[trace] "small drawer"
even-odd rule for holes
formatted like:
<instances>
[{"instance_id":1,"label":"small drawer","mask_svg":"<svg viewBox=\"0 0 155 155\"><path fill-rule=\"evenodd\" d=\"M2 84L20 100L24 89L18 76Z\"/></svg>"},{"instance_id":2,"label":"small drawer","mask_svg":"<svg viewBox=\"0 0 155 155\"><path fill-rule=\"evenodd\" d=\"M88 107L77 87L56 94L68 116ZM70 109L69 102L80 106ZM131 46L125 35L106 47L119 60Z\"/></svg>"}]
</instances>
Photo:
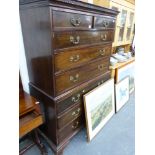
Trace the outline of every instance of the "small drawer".
<instances>
[{"instance_id":1,"label":"small drawer","mask_svg":"<svg viewBox=\"0 0 155 155\"><path fill-rule=\"evenodd\" d=\"M62 52L60 52L56 53L54 57L55 61L55 72L63 70L67 70L67 69L76 67L86 63L92 60L102 57L110 56L111 52L111 44L106 45L96 46L95 46L87 48L83 48L72 50L65 50Z\"/></svg>"},{"instance_id":2,"label":"small drawer","mask_svg":"<svg viewBox=\"0 0 155 155\"><path fill-rule=\"evenodd\" d=\"M56 49L61 49L65 48L74 47L81 45L86 45L102 43L112 42L114 39L114 31L112 30L110 31L75 31L59 32L54 32L53 45L55 50Z\"/></svg>"},{"instance_id":3,"label":"small drawer","mask_svg":"<svg viewBox=\"0 0 155 155\"><path fill-rule=\"evenodd\" d=\"M114 29L115 27L115 20L116 22L115 18L100 17L95 17L94 20L94 28L99 28L110 29Z\"/></svg>"},{"instance_id":4,"label":"small drawer","mask_svg":"<svg viewBox=\"0 0 155 155\"><path fill-rule=\"evenodd\" d=\"M24 136L25 135L41 125L42 123L43 125L43 116L39 114L35 111L33 111L27 114L22 116L19 121L19 133L20 137Z\"/></svg>"},{"instance_id":5,"label":"small drawer","mask_svg":"<svg viewBox=\"0 0 155 155\"><path fill-rule=\"evenodd\" d=\"M82 14L71 13L67 12L59 11L53 11L53 23L54 29L57 28L64 28L62 29L67 28L85 28L89 29L92 28L92 16L90 16Z\"/></svg>"},{"instance_id":6,"label":"small drawer","mask_svg":"<svg viewBox=\"0 0 155 155\"><path fill-rule=\"evenodd\" d=\"M62 100L58 102L57 101L56 107L58 116L59 115L63 115L61 114L65 112L69 110L68 109L74 106L79 103L83 103L83 95L96 87L100 85L109 79L110 79L111 74L109 70L108 72L107 72L101 76L95 81L88 84L87 85L85 84L81 86L80 87L78 90L74 91L74 93L70 95L67 97L66 97Z\"/></svg>"},{"instance_id":7,"label":"small drawer","mask_svg":"<svg viewBox=\"0 0 155 155\"><path fill-rule=\"evenodd\" d=\"M61 130L58 131L58 143L60 143L67 138L72 136L74 134L79 130L80 130L80 129L82 126L84 120L84 116L82 115L73 121L71 123Z\"/></svg>"},{"instance_id":8,"label":"small drawer","mask_svg":"<svg viewBox=\"0 0 155 155\"><path fill-rule=\"evenodd\" d=\"M65 125L69 124L69 122L73 121L75 119L80 116L83 112L83 108L82 103L80 103L76 105L64 113L62 115L58 116L58 127L59 129L64 127Z\"/></svg>"},{"instance_id":9,"label":"small drawer","mask_svg":"<svg viewBox=\"0 0 155 155\"><path fill-rule=\"evenodd\" d=\"M103 58L99 60L98 59L94 62L92 62L88 65L85 65L81 67L79 67L75 69L70 70L65 72L60 75L58 75L55 77L56 93L57 95L61 93L64 91L68 90L90 79L92 79L97 76L104 74L105 72L109 70L109 63L110 59L108 56L107 58Z\"/></svg>"},{"instance_id":10,"label":"small drawer","mask_svg":"<svg viewBox=\"0 0 155 155\"><path fill-rule=\"evenodd\" d=\"M98 36L98 40L97 38L98 42L113 42L114 40L114 31L100 31L99 35Z\"/></svg>"}]
</instances>

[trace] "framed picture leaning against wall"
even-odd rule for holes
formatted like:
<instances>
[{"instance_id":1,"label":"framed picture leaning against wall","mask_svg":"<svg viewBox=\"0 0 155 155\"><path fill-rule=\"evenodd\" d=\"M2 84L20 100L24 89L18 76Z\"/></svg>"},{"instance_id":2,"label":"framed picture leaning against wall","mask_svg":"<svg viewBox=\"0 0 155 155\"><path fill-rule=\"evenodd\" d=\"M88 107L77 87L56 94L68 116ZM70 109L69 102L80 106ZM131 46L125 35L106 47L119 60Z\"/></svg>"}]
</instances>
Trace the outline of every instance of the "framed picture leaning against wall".
<instances>
[{"instance_id":1,"label":"framed picture leaning against wall","mask_svg":"<svg viewBox=\"0 0 155 155\"><path fill-rule=\"evenodd\" d=\"M87 128L88 141L91 141L93 137L97 134L108 121L113 115L115 112L114 87L114 79L111 79L109 80L98 87L96 88L84 95L84 103L86 120Z\"/></svg>"},{"instance_id":2,"label":"framed picture leaning against wall","mask_svg":"<svg viewBox=\"0 0 155 155\"><path fill-rule=\"evenodd\" d=\"M115 85L115 92L116 104L115 102L116 106L116 112L118 112L129 99L129 76L125 78L116 84Z\"/></svg>"}]
</instances>

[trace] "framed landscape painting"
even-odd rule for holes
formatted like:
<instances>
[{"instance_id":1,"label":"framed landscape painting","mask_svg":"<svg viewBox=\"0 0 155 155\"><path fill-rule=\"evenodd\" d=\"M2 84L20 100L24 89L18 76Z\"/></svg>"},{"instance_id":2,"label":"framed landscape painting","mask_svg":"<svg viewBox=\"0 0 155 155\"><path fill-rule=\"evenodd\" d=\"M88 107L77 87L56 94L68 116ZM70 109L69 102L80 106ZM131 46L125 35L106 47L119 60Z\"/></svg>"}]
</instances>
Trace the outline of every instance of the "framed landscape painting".
<instances>
[{"instance_id":1,"label":"framed landscape painting","mask_svg":"<svg viewBox=\"0 0 155 155\"><path fill-rule=\"evenodd\" d=\"M109 80L93 90L88 93L84 95L84 103L86 120L87 128L88 141L91 141L92 139L102 128L113 115L115 113L115 109L114 88L114 79L111 79Z\"/></svg>"},{"instance_id":2,"label":"framed landscape painting","mask_svg":"<svg viewBox=\"0 0 155 155\"><path fill-rule=\"evenodd\" d=\"M129 92L132 93L135 87L135 80L134 76L135 72L135 63L133 62L121 68L117 69L116 76L116 83L117 83L126 77L129 76Z\"/></svg>"},{"instance_id":3,"label":"framed landscape painting","mask_svg":"<svg viewBox=\"0 0 155 155\"><path fill-rule=\"evenodd\" d=\"M116 104L116 112L118 112L129 99L129 77L127 77L115 85L115 90Z\"/></svg>"}]
</instances>

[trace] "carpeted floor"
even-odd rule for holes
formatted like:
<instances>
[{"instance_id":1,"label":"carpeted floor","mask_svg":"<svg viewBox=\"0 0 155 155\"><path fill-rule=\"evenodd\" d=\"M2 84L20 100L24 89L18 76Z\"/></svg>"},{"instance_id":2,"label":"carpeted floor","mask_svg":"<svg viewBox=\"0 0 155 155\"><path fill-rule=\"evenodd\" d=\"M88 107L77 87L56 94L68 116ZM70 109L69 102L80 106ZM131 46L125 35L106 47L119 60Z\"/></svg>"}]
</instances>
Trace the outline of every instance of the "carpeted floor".
<instances>
[{"instance_id":1,"label":"carpeted floor","mask_svg":"<svg viewBox=\"0 0 155 155\"><path fill-rule=\"evenodd\" d=\"M135 104L134 106L135 101L135 97L134 93L132 93L129 100L119 112L113 116L110 120L103 128L95 138L89 143L87 142L86 137L86 129L81 130L71 141L68 145L64 151L64 155L134 155L135 153ZM40 155L40 152L36 146L34 146L28 151L23 155ZM50 155L54 155L50 148L48 148L48 154Z\"/></svg>"}]
</instances>

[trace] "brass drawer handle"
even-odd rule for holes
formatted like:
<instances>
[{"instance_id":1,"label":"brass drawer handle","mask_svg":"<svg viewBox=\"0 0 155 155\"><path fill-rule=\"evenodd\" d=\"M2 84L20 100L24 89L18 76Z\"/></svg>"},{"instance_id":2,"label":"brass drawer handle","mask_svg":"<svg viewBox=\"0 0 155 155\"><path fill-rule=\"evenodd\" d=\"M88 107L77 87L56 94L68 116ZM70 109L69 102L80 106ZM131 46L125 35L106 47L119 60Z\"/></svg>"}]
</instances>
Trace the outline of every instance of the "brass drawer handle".
<instances>
[{"instance_id":1,"label":"brass drawer handle","mask_svg":"<svg viewBox=\"0 0 155 155\"><path fill-rule=\"evenodd\" d=\"M74 55L76 56L71 56L69 60L71 61L69 62L75 62L79 61L80 57L79 55Z\"/></svg>"},{"instance_id":2,"label":"brass drawer handle","mask_svg":"<svg viewBox=\"0 0 155 155\"><path fill-rule=\"evenodd\" d=\"M79 26L81 22L81 19L79 18L71 18L70 21L73 26Z\"/></svg>"},{"instance_id":3,"label":"brass drawer handle","mask_svg":"<svg viewBox=\"0 0 155 155\"><path fill-rule=\"evenodd\" d=\"M75 45L79 44L80 40L80 36L76 36L76 38L75 38L72 36L70 36L70 42L74 44Z\"/></svg>"},{"instance_id":4,"label":"brass drawer handle","mask_svg":"<svg viewBox=\"0 0 155 155\"><path fill-rule=\"evenodd\" d=\"M103 21L103 25L105 29L106 28L109 26L109 21Z\"/></svg>"},{"instance_id":5,"label":"brass drawer handle","mask_svg":"<svg viewBox=\"0 0 155 155\"><path fill-rule=\"evenodd\" d=\"M102 34L101 36L101 40L105 41L107 38L107 34Z\"/></svg>"},{"instance_id":6,"label":"brass drawer handle","mask_svg":"<svg viewBox=\"0 0 155 155\"><path fill-rule=\"evenodd\" d=\"M80 94L76 94L78 95L75 97L73 95L72 100L74 103L75 103L79 101L80 99Z\"/></svg>"},{"instance_id":7,"label":"brass drawer handle","mask_svg":"<svg viewBox=\"0 0 155 155\"><path fill-rule=\"evenodd\" d=\"M76 121L74 125L72 125L72 129L76 129L78 127L79 123L79 121L77 121L77 123Z\"/></svg>"},{"instance_id":8,"label":"brass drawer handle","mask_svg":"<svg viewBox=\"0 0 155 155\"><path fill-rule=\"evenodd\" d=\"M101 72L104 68L104 65L102 64L100 65L98 65L98 68Z\"/></svg>"},{"instance_id":9,"label":"brass drawer handle","mask_svg":"<svg viewBox=\"0 0 155 155\"><path fill-rule=\"evenodd\" d=\"M101 49L99 52L101 56L104 56L105 54L105 49Z\"/></svg>"},{"instance_id":10,"label":"brass drawer handle","mask_svg":"<svg viewBox=\"0 0 155 155\"><path fill-rule=\"evenodd\" d=\"M70 76L70 81L75 82L77 82L79 78L79 74L74 75L76 76Z\"/></svg>"},{"instance_id":11,"label":"brass drawer handle","mask_svg":"<svg viewBox=\"0 0 155 155\"><path fill-rule=\"evenodd\" d=\"M79 107L78 109L72 112L72 116L76 116L75 117L79 115L81 110Z\"/></svg>"}]
</instances>

